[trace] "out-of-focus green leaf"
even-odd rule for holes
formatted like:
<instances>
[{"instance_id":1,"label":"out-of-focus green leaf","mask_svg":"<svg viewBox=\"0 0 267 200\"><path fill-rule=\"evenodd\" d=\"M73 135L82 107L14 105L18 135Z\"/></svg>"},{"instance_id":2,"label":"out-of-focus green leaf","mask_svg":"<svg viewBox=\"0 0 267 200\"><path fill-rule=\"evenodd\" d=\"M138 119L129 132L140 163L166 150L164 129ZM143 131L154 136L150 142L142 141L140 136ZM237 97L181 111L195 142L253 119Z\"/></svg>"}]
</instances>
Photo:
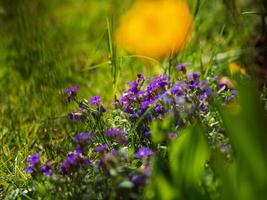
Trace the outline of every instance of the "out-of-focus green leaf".
<instances>
[{"instance_id":1,"label":"out-of-focus green leaf","mask_svg":"<svg viewBox=\"0 0 267 200\"><path fill-rule=\"evenodd\" d=\"M182 132L180 137L179 137L171 144L170 148L170 152L169 159L171 172L173 177L175 177L175 181L180 184L184 184L188 186L196 186L199 184L204 172L204 167L209 157L209 149L201 128L198 126L194 126L194 127L186 129Z\"/></svg>"},{"instance_id":2,"label":"out-of-focus green leaf","mask_svg":"<svg viewBox=\"0 0 267 200\"><path fill-rule=\"evenodd\" d=\"M224 171L222 177L231 176L234 178L228 182L224 179L224 188L228 193L232 193L232 196L227 197L233 199L237 197L241 199L263 199L267 195L266 191L267 185L267 176L266 147L267 119L263 112L264 111L259 98L258 90L255 83L251 82L249 83L241 84L238 90L240 94L239 102L231 105L227 108L221 109L221 111L223 118L229 137L234 149L236 161L232 166L236 168L234 172L229 171L229 169L220 167ZM236 188L232 191L228 186L229 184Z\"/></svg>"},{"instance_id":3,"label":"out-of-focus green leaf","mask_svg":"<svg viewBox=\"0 0 267 200\"><path fill-rule=\"evenodd\" d=\"M159 143L163 141L165 137L165 135L169 132L173 131L175 129L171 129L173 128L173 115L169 115L162 120L153 121L151 126L152 136L152 141L155 143Z\"/></svg>"}]
</instances>

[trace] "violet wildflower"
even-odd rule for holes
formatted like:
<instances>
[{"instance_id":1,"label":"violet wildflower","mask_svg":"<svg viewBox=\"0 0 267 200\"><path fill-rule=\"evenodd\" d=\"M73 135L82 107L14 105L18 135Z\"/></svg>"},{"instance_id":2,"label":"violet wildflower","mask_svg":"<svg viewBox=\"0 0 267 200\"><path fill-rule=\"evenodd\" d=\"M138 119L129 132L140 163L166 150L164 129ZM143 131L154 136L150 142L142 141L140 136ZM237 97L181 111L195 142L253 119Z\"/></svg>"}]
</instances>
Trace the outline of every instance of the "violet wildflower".
<instances>
[{"instance_id":1,"label":"violet wildflower","mask_svg":"<svg viewBox=\"0 0 267 200\"><path fill-rule=\"evenodd\" d=\"M155 108L154 108L157 113L162 113L163 111L163 110L162 106L158 105L156 105Z\"/></svg>"},{"instance_id":2,"label":"violet wildflower","mask_svg":"<svg viewBox=\"0 0 267 200\"><path fill-rule=\"evenodd\" d=\"M29 173L33 172L33 171L35 167L36 166L29 166L25 168L24 171L25 173Z\"/></svg>"},{"instance_id":3,"label":"violet wildflower","mask_svg":"<svg viewBox=\"0 0 267 200\"><path fill-rule=\"evenodd\" d=\"M200 77L200 73L198 72L194 72L190 74L189 73L188 78L190 80L196 80Z\"/></svg>"},{"instance_id":4,"label":"violet wildflower","mask_svg":"<svg viewBox=\"0 0 267 200\"><path fill-rule=\"evenodd\" d=\"M174 87L170 89L171 93L179 96L180 95L181 95L185 92L179 87Z\"/></svg>"},{"instance_id":5,"label":"violet wildflower","mask_svg":"<svg viewBox=\"0 0 267 200\"><path fill-rule=\"evenodd\" d=\"M131 179L131 180L136 186L146 184L147 180L146 181L146 177L143 177L145 176L138 174L136 174L132 176Z\"/></svg>"},{"instance_id":6,"label":"violet wildflower","mask_svg":"<svg viewBox=\"0 0 267 200\"><path fill-rule=\"evenodd\" d=\"M76 135L74 139L76 142L81 142L92 143L91 137L92 139L92 134L88 132L89 133L81 133Z\"/></svg>"},{"instance_id":7,"label":"violet wildflower","mask_svg":"<svg viewBox=\"0 0 267 200\"><path fill-rule=\"evenodd\" d=\"M68 88L64 91L68 94L71 94L76 93L78 89L79 89L77 85L76 86L69 88Z\"/></svg>"},{"instance_id":8,"label":"violet wildflower","mask_svg":"<svg viewBox=\"0 0 267 200\"><path fill-rule=\"evenodd\" d=\"M76 154L83 154L84 153L84 149L80 147L76 147L74 151Z\"/></svg>"},{"instance_id":9,"label":"violet wildflower","mask_svg":"<svg viewBox=\"0 0 267 200\"><path fill-rule=\"evenodd\" d=\"M87 157L82 157L81 159L81 163L83 166L87 166L91 164L93 162Z\"/></svg>"},{"instance_id":10,"label":"violet wildflower","mask_svg":"<svg viewBox=\"0 0 267 200\"><path fill-rule=\"evenodd\" d=\"M138 73L137 76L139 79L144 79L144 75L140 73Z\"/></svg>"},{"instance_id":11,"label":"violet wildflower","mask_svg":"<svg viewBox=\"0 0 267 200\"><path fill-rule=\"evenodd\" d=\"M70 164L68 163L69 162L65 160L60 164L60 168L63 173L63 174L67 174L68 170L69 172Z\"/></svg>"},{"instance_id":12,"label":"violet wildflower","mask_svg":"<svg viewBox=\"0 0 267 200\"><path fill-rule=\"evenodd\" d=\"M68 113L68 116L69 120L74 121L80 121L84 119L85 118L83 114L78 112L72 112Z\"/></svg>"},{"instance_id":13,"label":"violet wildflower","mask_svg":"<svg viewBox=\"0 0 267 200\"><path fill-rule=\"evenodd\" d=\"M125 131L123 131L117 128L111 128L107 130L106 129L105 133L107 136L111 136L124 135L125 133Z\"/></svg>"},{"instance_id":14,"label":"violet wildflower","mask_svg":"<svg viewBox=\"0 0 267 200\"><path fill-rule=\"evenodd\" d=\"M99 106L101 103L101 97L99 96L93 96L92 98L91 96L90 102L91 106Z\"/></svg>"},{"instance_id":15,"label":"violet wildflower","mask_svg":"<svg viewBox=\"0 0 267 200\"><path fill-rule=\"evenodd\" d=\"M144 136L148 137L151 136L151 132L149 131L145 131L144 134Z\"/></svg>"},{"instance_id":16,"label":"violet wildflower","mask_svg":"<svg viewBox=\"0 0 267 200\"><path fill-rule=\"evenodd\" d=\"M40 162L40 154L36 153L37 154L33 154L28 157L27 162L31 165L27 167L24 169L25 174L26 173L30 173L33 172L36 167Z\"/></svg>"},{"instance_id":17,"label":"violet wildflower","mask_svg":"<svg viewBox=\"0 0 267 200\"><path fill-rule=\"evenodd\" d=\"M188 84L188 88L192 89L192 90L196 88L200 83L199 81L192 81Z\"/></svg>"},{"instance_id":18,"label":"violet wildflower","mask_svg":"<svg viewBox=\"0 0 267 200\"><path fill-rule=\"evenodd\" d=\"M71 88L67 88L65 91L66 94L68 94L68 96L66 100L68 102L69 102L75 98L76 97L76 93L78 89L78 86L75 86Z\"/></svg>"},{"instance_id":19,"label":"violet wildflower","mask_svg":"<svg viewBox=\"0 0 267 200\"><path fill-rule=\"evenodd\" d=\"M43 175L46 176L50 176L52 174L51 163L50 162L46 162L46 164L45 165L41 167L41 172L43 172Z\"/></svg>"},{"instance_id":20,"label":"violet wildflower","mask_svg":"<svg viewBox=\"0 0 267 200\"><path fill-rule=\"evenodd\" d=\"M75 153L71 152L67 155L67 157L66 161L70 164L73 165L78 165L78 157Z\"/></svg>"},{"instance_id":21,"label":"violet wildflower","mask_svg":"<svg viewBox=\"0 0 267 200\"><path fill-rule=\"evenodd\" d=\"M102 144L104 145L100 145L95 148L95 152L102 152L107 150L108 149L108 145L106 144Z\"/></svg>"},{"instance_id":22,"label":"violet wildflower","mask_svg":"<svg viewBox=\"0 0 267 200\"><path fill-rule=\"evenodd\" d=\"M153 154L153 151L148 148L144 147L140 147L136 154L135 153L135 158L142 159L140 158L144 158L148 156Z\"/></svg>"},{"instance_id":23,"label":"violet wildflower","mask_svg":"<svg viewBox=\"0 0 267 200\"><path fill-rule=\"evenodd\" d=\"M32 154L32 155L28 157L27 162L31 164L33 166L37 166L35 165L39 164L40 160L40 154L36 153L37 154Z\"/></svg>"},{"instance_id":24,"label":"violet wildflower","mask_svg":"<svg viewBox=\"0 0 267 200\"><path fill-rule=\"evenodd\" d=\"M186 65L184 64L180 64L176 66L176 69L184 73L185 75L186 71Z\"/></svg>"}]
</instances>

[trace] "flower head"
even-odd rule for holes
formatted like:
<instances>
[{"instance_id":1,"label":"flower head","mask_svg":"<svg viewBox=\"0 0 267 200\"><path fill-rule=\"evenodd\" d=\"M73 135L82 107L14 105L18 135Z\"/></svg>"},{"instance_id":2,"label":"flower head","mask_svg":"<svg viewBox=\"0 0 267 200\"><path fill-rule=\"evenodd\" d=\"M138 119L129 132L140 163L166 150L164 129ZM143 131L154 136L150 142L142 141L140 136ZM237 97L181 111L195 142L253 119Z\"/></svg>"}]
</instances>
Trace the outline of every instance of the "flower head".
<instances>
[{"instance_id":1,"label":"flower head","mask_svg":"<svg viewBox=\"0 0 267 200\"><path fill-rule=\"evenodd\" d=\"M99 106L101 103L101 97L99 96L94 96L92 97L91 98L91 106Z\"/></svg>"},{"instance_id":2,"label":"flower head","mask_svg":"<svg viewBox=\"0 0 267 200\"><path fill-rule=\"evenodd\" d=\"M68 94L72 94L77 92L79 88L77 85L76 86L69 88L68 88L64 91Z\"/></svg>"},{"instance_id":3,"label":"flower head","mask_svg":"<svg viewBox=\"0 0 267 200\"><path fill-rule=\"evenodd\" d=\"M116 34L116 41L118 46L126 49L133 53L153 57L155 58L160 57L167 56L173 52L181 50L184 46L188 36L191 31L192 23L192 17L190 13L189 8L185 0L161 0L157 1L150 0L146 1L140 1L135 4L129 12L122 18Z\"/></svg>"},{"instance_id":4,"label":"flower head","mask_svg":"<svg viewBox=\"0 0 267 200\"><path fill-rule=\"evenodd\" d=\"M43 172L43 175L46 176L50 176L52 173L51 164L52 163L48 162L43 166L41 168L41 172Z\"/></svg>"},{"instance_id":5,"label":"flower head","mask_svg":"<svg viewBox=\"0 0 267 200\"><path fill-rule=\"evenodd\" d=\"M37 154L33 154L28 157L27 162L31 164L32 166L36 166L40 161L40 154L36 153Z\"/></svg>"},{"instance_id":6,"label":"flower head","mask_svg":"<svg viewBox=\"0 0 267 200\"><path fill-rule=\"evenodd\" d=\"M25 168L24 171L25 173L29 173L33 172L33 171L35 167L33 166L29 166Z\"/></svg>"},{"instance_id":7,"label":"flower head","mask_svg":"<svg viewBox=\"0 0 267 200\"><path fill-rule=\"evenodd\" d=\"M105 134L109 136L113 136L124 135L125 133L125 131L123 131L117 128L111 128L107 130L106 130Z\"/></svg>"},{"instance_id":8,"label":"flower head","mask_svg":"<svg viewBox=\"0 0 267 200\"><path fill-rule=\"evenodd\" d=\"M106 144L102 144L104 145L100 145L95 148L95 151L98 152L102 152L107 150L108 149L108 145Z\"/></svg>"},{"instance_id":9,"label":"flower head","mask_svg":"<svg viewBox=\"0 0 267 200\"><path fill-rule=\"evenodd\" d=\"M93 142L91 141L92 135L91 133L79 133L81 134L77 134L74 139L76 142L83 142L84 141L88 143L89 143Z\"/></svg>"},{"instance_id":10,"label":"flower head","mask_svg":"<svg viewBox=\"0 0 267 200\"><path fill-rule=\"evenodd\" d=\"M180 64L176 66L177 70L178 70L184 73L185 75L186 71L186 65L184 64Z\"/></svg>"},{"instance_id":11,"label":"flower head","mask_svg":"<svg viewBox=\"0 0 267 200\"><path fill-rule=\"evenodd\" d=\"M135 157L139 159L144 158L154 153L153 152L153 151L148 148L144 147L140 147L136 154L135 153Z\"/></svg>"}]
</instances>

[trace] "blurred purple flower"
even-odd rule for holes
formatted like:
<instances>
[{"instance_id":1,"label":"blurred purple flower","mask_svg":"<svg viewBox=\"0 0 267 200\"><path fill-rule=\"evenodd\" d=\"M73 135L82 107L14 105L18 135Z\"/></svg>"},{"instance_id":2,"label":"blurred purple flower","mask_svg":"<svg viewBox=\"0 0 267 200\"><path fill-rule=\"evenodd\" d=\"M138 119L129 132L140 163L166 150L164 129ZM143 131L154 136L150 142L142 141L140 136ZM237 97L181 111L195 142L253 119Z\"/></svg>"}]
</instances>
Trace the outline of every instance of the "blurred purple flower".
<instances>
[{"instance_id":1,"label":"blurred purple flower","mask_svg":"<svg viewBox=\"0 0 267 200\"><path fill-rule=\"evenodd\" d=\"M83 114L78 112L72 112L68 113L68 116L69 120L74 121L80 121L84 119L85 118Z\"/></svg>"},{"instance_id":2,"label":"blurred purple flower","mask_svg":"<svg viewBox=\"0 0 267 200\"><path fill-rule=\"evenodd\" d=\"M41 172L43 172L43 175L46 176L50 176L52 174L51 163L50 162L46 162L46 164L45 165L41 167Z\"/></svg>"},{"instance_id":3,"label":"blurred purple flower","mask_svg":"<svg viewBox=\"0 0 267 200\"><path fill-rule=\"evenodd\" d=\"M25 168L24 171L25 173L29 173L33 172L33 171L35 167L36 166L29 166Z\"/></svg>"},{"instance_id":4,"label":"blurred purple flower","mask_svg":"<svg viewBox=\"0 0 267 200\"><path fill-rule=\"evenodd\" d=\"M111 128L105 131L105 133L106 135L111 136L123 135L127 133L126 132L117 128Z\"/></svg>"},{"instance_id":5,"label":"blurred purple flower","mask_svg":"<svg viewBox=\"0 0 267 200\"><path fill-rule=\"evenodd\" d=\"M77 92L77 91L79 88L77 85L71 88L67 88L65 91L67 94L71 94Z\"/></svg>"},{"instance_id":6,"label":"blurred purple flower","mask_svg":"<svg viewBox=\"0 0 267 200\"><path fill-rule=\"evenodd\" d=\"M142 159L140 158L144 158L148 156L153 154L153 151L148 148L144 147L140 147L136 154L135 153L135 158Z\"/></svg>"},{"instance_id":7,"label":"blurred purple flower","mask_svg":"<svg viewBox=\"0 0 267 200\"><path fill-rule=\"evenodd\" d=\"M102 152L107 150L108 149L108 145L106 144L102 144L104 145L100 145L95 148L95 151L98 152Z\"/></svg>"},{"instance_id":8,"label":"blurred purple flower","mask_svg":"<svg viewBox=\"0 0 267 200\"><path fill-rule=\"evenodd\" d=\"M33 165L34 166L36 166L40 161L40 154L36 153L37 154L33 154L28 157L27 162Z\"/></svg>"},{"instance_id":9,"label":"blurred purple flower","mask_svg":"<svg viewBox=\"0 0 267 200\"><path fill-rule=\"evenodd\" d=\"M186 71L186 65L184 64L180 64L176 66L176 69L184 73L185 75Z\"/></svg>"},{"instance_id":10,"label":"blurred purple flower","mask_svg":"<svg viewBox=\"0 0 267 200\"><path fill-rule=\"evenodd\" d=\"M80 142L85 141L88 143L91 143L92 142L91 139L93 137L91 133L87 132L88 133L81 133L76 135L74 139L76 142Z\"/></svg>"},{"instance_id":11,"label":"blurred purple flower","mask_svg":"<svg viewBox=\"0 0 267 200\"><path fill-rule=\"evenodd\" d=\"M198 72L194 72L190 74L189 73L188 78L190 80L196 80L200 77L200 73Z\"/></svg>"},{"instance_id":12,"label":"blurred purple flower","mask_svg":"<svg viewBox=\"0 0 267 200\"><path fill-rule=\"evenodd\" d=\"M101 103L101 97L99 96L95 96L91 97L91 98L90 102L91 106L99 106Z\"/></svg>"}]
</instances>

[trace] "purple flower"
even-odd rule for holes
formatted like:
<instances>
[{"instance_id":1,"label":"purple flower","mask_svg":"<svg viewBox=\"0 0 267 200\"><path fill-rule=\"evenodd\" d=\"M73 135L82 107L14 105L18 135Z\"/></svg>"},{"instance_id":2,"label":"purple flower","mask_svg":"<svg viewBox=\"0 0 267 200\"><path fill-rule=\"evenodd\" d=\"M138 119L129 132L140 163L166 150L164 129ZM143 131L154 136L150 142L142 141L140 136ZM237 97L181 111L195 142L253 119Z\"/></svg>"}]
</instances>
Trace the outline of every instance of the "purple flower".
<instances>
[{"instance_id":1,"label":"purple flower","mask_svg":"<svg viewBox=\"0 0 267 200\"><path fill-rule=\"evenodd\" d=\"M87 166L91 164L92 162L89 158L85 157L82 157L81 159L81 163L83 166Z\"/></svg>"},{"instance_id":2,"label":"purple flower","mask_svg":"<svg viewBox=\"0 0 267 200\"><path fill-rule=\"evenodd\" d=\"M74 152L77 154L83 154L84 152L83 148L79 147L75 148Z\"/></svg>"},{"instance_id":3,"label":"purple flower","mask_svg":"<svg viewBox=\"0 0 267 200\"><path fill-rule=\"evenodd\" d=\"M184 73L185 75L186 71L186 65L184 64L180 64L176 66L176 69Z\"/></svg>"},{"instance_id":4,"label":"purple flower","mask_svg":"<svg viewBox=\"0 0 267 200\"><path fill-rule=\"evenodd\" d=\"M221 88L223 90L228 88L228 85L225 83L220 83L219 82L218 87L221 91Z\"/></svg>"},{"instance_id":5,"label":"purple flower","mask_svg":"<svg viewBox=\"0 0 267 200\"><path fill-rule=\"evenodd\" d=\"M85 133L77 134L74 139L76 142L80 142L85 141L88 143L91 143L93 141L89 140L92 138L92 134L88 132L89 133Z\"/></svg>"},{"instance_id":6,"label":"purple flower","mask_svg":"<svg viewBox=\"0 0 267 200\"><path fill-rule=\"evenodd\" d=\"M184 92L181 87L174 87L170 89L171 93L179 96L183 94Z\"/></svg>"},{"instance_id":7,"label":"purple flower","mask_svg":"<svg viewBox=\"0 0 267 200\"><path fill-rule=\"evenodd\" d=\"M198 72L194 72L190 74L189 73L188 78L190 80L196 80L200 77L200 73Z\"/></svg>"},{"instance_id":8,"label":"purple flower","mask_svg":"<svg viewBox=\"0 0 267 200\"><path fill-rule=\"evenodd\" d=\"M136 185L140 185L145 184L146 180L147 179L143 176L139 174L136 174L131 177L131 181Z\"/></svg>"},{"instance_id":9,"label":"purple flower","mask_svg":"<svg viewBox=\"0 0 267 200\"><path fill-rule=\"evenodd\" d=\"M192 90L196 88L194 87L196 87L201 83L198 81L193 81L188 84L188 88L192 89Z\"/></svg>"},{"instance_id":10,"label":"purple flower","mask_svg":"<svg viewBox=\"0 0 267 200\"><path fill-rule=\"evenodd\" d=\"M68 115L69 120L74 121L80 121L84 119L85 118L83 114L78 112L70 112Z\"/></svg>"},{"instance_id":11,"label":"purple flower","mask_svg":"<svg viewBox=\"0 0 267 200\"><path fill-rule=\"evenodd\" d=\"M78 163L78 158L77 154L76 154L72 152L70 152L67 156L67 157L66 161L70 164L73 165L77 165Z\"/></svg>"},{"instance_id":12,"label":"purple flower","mask_svg":"<svg viewBox=\"0 0 267 200\"><path fill-rule=\"evenodd\" d=\"M25 173L29 173L33 172L33 171L35 167L36 166L29 166L25 168L24 171Z\"/></svg>"},{"instance_id":13,"label":"purple flower","mask_svg":"<svg viewBox=\"0 0 267 200\"><path fill-rule=\"evenodd\" d=\"M108 149L108 145L106 144L102 144L104 145L100 145L95 148L95 151L98 152L102 152Z\"/></svg>"},{"instance_id":14,"label":"purple flower","mask_svg":"<svg viewBox=\"0 0 267 200\"><path fill-rule=\"evenodd\" d=\"M123 131L117 128L112 128L105 131L105 133L106 135L111 136L124 135L125 133L125 131Z\"/></svg>"},{"instance_id":15,"label":"purple flower","mask_svg":"<svg viewBox=\"0 0 267 200\"><path fill-rule=\"evenodd\" d=\"M31 166L36 166L40 161L40 154L36 153L37 154L33 154L28 157L27 162L31 164L33 165Z\"/></svg>"},{"instance_id":16,"label":"purple flower","mask_svg":"<svg viewBox=\"0 0 267 200\"><path fill-rule=\"evenodd\" d=\"M91 96L91 100L90 103L91 101L91 106L99 106L101 103L101 97L99 96L93 96L92 98Z\"/></svg>"},{"instance_id":17,"label":"purple flower","mask_svg":"<svg viewBox=\"0 0 267 200\"><path fill-rule=\"evenodd\" d=\"M153 151L148 148L144 147L140 147L136 154L135 153L135 158L142 159L140 158L144 158L154 153L153 152Z\"/></svg>"},{"instance_id":18,"label":"purple flower","mask_svg":"<svg viewBox=\"0 0 267 200\"><path fill-rule=\"evenodd\" d=\"M50 176L52 174L51 163L50 162L46 162L46 164L45 165L41 167L41 172L43 172L43 175L46 176Z\"/></svg>"},{"instance_id":19,"label":"purple flower","mask_svg":"<svg viewBox=\"0 0 267 200\"><path fill-rule=\"evenodd\" d=\"M158 105L156 105L155 108L154 108L157 113L162 113L163 111L163 110L162 106Z\"/></svg>"},{"instance_id":20,"label":"purple flower","mask_svg":"<svg viewBox=\"0 0 267 200\"><path fill-rule=\"evenodd\" d=\"M70 167L70 164L66 161L68 160L64 160L60 165L60 168L64 175L65 174L68 172L68 171Z\"/></svg>"},{"instance_id":21,"label":"purple flower","mask_svg":"<svg viewBox=\"0 0 267 200\"><path fill-rule=\"evenodd\" d=\"M71 88L68 88L64 91L68 94L70 94L77 93L75 92L79 89L77 85Z\"/></svg>"},{"instance_id":22,"label":"purple flower","mask_svg":"<svg viewBox=\"0 0 267 200\"><path fill-rule=\"evenodd\" d=\"M143 109L147 109L153 102L154 101L146 100L148 101L144 101L140 103L140 107Z\"/></svg>"},{"instance_id":23,"label":"purple flower","mask_svg":"<svg viewBox=\"0 0 267 200\"><path fill-rule=\"evenodd\" d=\"M151 136L151 132L149 131L145 131L144 134L144 136L148 137Z\"/></svg>"},{"instance_id":24,"label":"purple flower","mask_svg":"<svg viewBox=\"0 0 267 200\"><path fill-rule=\"evenodd\" d=\"M144 79L144 78L143 74L139 73L138 72L137 77L140 79Z\"/></svg>"}]
</instances>

